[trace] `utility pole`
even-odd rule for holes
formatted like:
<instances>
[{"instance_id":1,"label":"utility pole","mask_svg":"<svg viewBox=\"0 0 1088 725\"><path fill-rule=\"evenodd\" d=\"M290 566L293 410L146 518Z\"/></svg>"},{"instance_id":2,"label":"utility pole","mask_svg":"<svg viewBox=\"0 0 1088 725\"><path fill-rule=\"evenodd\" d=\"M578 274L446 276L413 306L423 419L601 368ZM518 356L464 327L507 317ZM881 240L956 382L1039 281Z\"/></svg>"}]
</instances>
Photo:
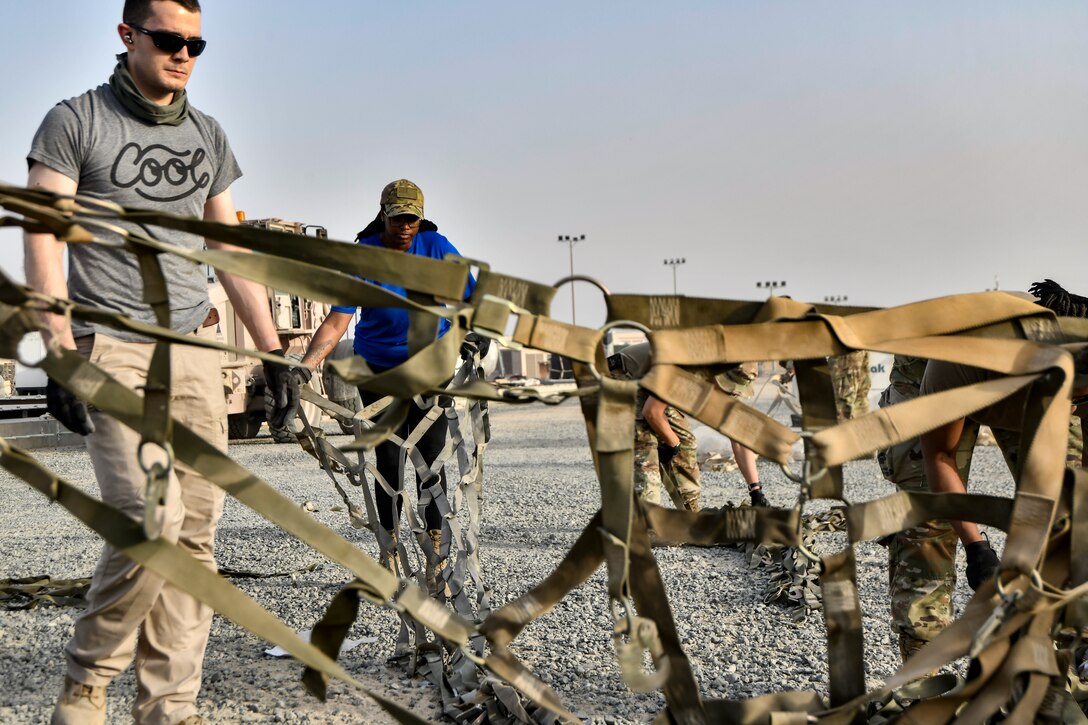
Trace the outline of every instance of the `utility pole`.
<instances>
[{"instance_id":1,"label":"utility pole","mask_svg":"<svg viewBox=\"0 0 1088 725\"><path fill-rule=\"evenodd\" d=\"M574 244L585 240L585 234L579 235L558 235L558 241L562 243L567 243L569 247L570 271L570 275L573 279L574 273L573 250ZM575 305L575 298L574 283L572 279L571 286L572 322L572 324L576 324Z\"/></svg>"},{"instance_id":2,"label":"utility pole","mask_svg":"<svg viewBox=\"0 0 1088 725\"><path fill-rule=\"evenodd\" d=\"M676 270L677 266L685 264L687 260L684 258L671 258L663 260L665 265L672 267L673 285L673 295L677 296L677 283Z\"/></svg>"},{"instance_id":3,"label":"utility pole","mask_svg":"<svg viewBox=\"0 0 1088 725\"><path fill-rule=\"evenodd\" d=\"M770 281L758 282L757 280L756 286L761 289L765 289L768 293L768 297L772 296L776 293L774 291L779 288L784 288L786 285L786 281Z\"/></svg>"}]
</instances>

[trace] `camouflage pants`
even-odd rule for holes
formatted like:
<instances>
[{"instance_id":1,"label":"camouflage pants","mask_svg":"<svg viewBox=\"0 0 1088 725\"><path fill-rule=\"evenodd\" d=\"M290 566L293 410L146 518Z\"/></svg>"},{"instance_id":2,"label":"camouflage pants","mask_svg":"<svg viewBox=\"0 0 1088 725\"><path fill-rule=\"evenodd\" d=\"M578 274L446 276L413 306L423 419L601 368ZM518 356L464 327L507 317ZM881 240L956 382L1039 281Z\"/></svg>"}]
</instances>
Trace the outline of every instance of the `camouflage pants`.
<instances>
[{"instance_id":1,"label":"camouflage pants","mask_svg":"<svg viewBox=\"0 0 1088 725\"><path fill-rule=\"evenodd\" d=\"M871 381L869 365L869 351L859 350L843 355L829 358L829 367L835 394L836 411L839 421L856 418L869 412L869 395L871 387Z\"/></svg>"},{"instance_id":2,"label":"camouflage pants","mask_svg":"<svg viewBox=\"0 0 1088 725\"><path fill-rule=\"evenodd\" d=\"M700 474L696 457L696 441L682 413L673 407L667 407L666 417L680 441L680 451L667 466L660 466L658 454L659 439L646 422L641 420L636 422L634 453L634 482L636 491L643 501L660 505L662 497L662 483L677 509L699 510Z\"/></svg>"},{"instance_id":3,"label":"camouflage pants","mask_svg":"<svg viewBox=\"0 0 1088 725\"><path fill-rule=\"evenodd\" d=\"M948 521L933 520L895 534L889 542L889 587L892 631L898 635L900 648L904 659L936 636L953 621L952 596L956 581L955 557L958 538ZM885 477L904 491L929 492L918 438L880 452L878 459ZM978 425L967 420L957 453L957 463L961 479L967 482ZM1011 470L1013 470L1018 453L1020 433L995 429L993 433ZM1080 420L1075 417L1071 420L1067 464L1080 465L1081 429Z\"/></svg>"}]
</instances>

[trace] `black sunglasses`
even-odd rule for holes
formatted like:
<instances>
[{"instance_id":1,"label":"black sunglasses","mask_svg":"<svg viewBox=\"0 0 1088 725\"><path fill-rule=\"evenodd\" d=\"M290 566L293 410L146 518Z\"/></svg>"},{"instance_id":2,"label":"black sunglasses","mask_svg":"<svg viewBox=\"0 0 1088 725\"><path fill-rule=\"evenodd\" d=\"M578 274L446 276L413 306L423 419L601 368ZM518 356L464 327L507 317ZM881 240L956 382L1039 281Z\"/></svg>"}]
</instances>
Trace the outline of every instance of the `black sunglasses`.
<instances>
[{"instance_id":1,"label":"black sunglasses","mask_svg":"<svg viewBox=\"0 0 1088 725\"><path fill-rule=\"evenodd\" d=\"M201 38L185 39L179 34L163 31L153 31L134 24L128 24L131 28L150 37L155 47L171 54L179 52L185 46L188 50L188 54L192 57L196 57L202 54L206 47L207 41Z\"/></svg>"}]
</instances>

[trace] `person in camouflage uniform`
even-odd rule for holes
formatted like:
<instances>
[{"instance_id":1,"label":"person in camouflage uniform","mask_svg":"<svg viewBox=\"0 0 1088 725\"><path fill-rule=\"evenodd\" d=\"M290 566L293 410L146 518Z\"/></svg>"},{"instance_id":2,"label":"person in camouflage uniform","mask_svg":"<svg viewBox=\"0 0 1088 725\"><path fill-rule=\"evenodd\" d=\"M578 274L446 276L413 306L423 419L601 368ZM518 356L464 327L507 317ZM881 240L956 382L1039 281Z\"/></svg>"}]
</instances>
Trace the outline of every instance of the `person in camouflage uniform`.
<instances>
[{"instance_id":1,"label":"person in camouflage uniform","mask_svg":"<svg viewBox=\"0 0 1088 725\"><path fill-rule=\"evenodd\" d=\"M662 486L677 509L700 511L701 475L697 460L697 443L685 414L641 389L636 403L635 462L635 488L642 500L660 505ZM650 347L648 342L628 347L608 359L611 374L632 379L640 378L648 372L650 365ZM755 453L731 440L735 458L749 487L753 506L769 506L759 483ZM713 378L718 386L733 397L745 397L745 390L750 394L754 372L742 366L736 366Z\"/></svg>"},{"instance_id":2,"label":"person in camouflage uniform","mask_svg":"<svg viewBox=\"0 0 1088 725\"><path fill-rule=\"evenodd\" d=\"M640 389L637 397L634 451L634 485L641 499L657 505L661 505L663 485L676 509L700 511L701 478L696 455L696 441L686 418L682 412ZM634 379L642 378L650 369L650 343L642 343L628 347L609 358L609 368L612 375Z\"/></svg>"},{"instance_id":3,"label":"person in camouflage uniform","mask_svg":"<svg viewBox=\"0 0 1088 725\"><path fill-rule=\"evenodd\" d=\"M952 595L956 582L955 557L957 537L951 525L946 521L932 520L892 535L888 541L890 606L893 632L897 635L900 652L904 661L953 622ZM885 478L907 492L929 492L919 438L914 438L878 452L878 461ZM917 398L927 360L921 358L896 355L891 369L889 387L882 392L879 402L880 408ZM966 480L975 439L965 433L957 459L960 474Z\"/></svg>"},{"instance_id":4,"label":"person in camouflage uniform","mask_svg":"<svg viewBox=\"0 0 1088 725\"><path fill-rule=\"evenodd\" d=\"M829 357L828 362L834 390L837 416L840 422L858 417L869 412L869 395L871 387L869 352L865 350L856 350L844 355Z\"/></svg>"},{"instance_id":5,"label":"person in camouflage uniform","mask_svg":"<svg viewBox=\"0 0 1088 725\"><path fill-rule=\"evenodd\" d=\"M752 506L761 507L769 507L770 505L762 490L757 465L757 453L729 438L736 463L746 483ZM752 386L757 374L751 365L741 364L729 368L723 373L716 375L714 379L719 388L734 398L743 399L752 398Z\"/></svg>"},{"instance_id":6,"label":"person in camouflage uniform","mask_svg":"<svg viewBox=\"0 0 1088 725\"><path fill-rule=\"evenodd\" d=\"M952 596L956 581L955 559L958 536L951 523L941 520L933 520L897 533L888 539L890 606L893 632L897 635L900 652L904 661L938 634L953 621ZM879 452L878 458L884 477L906 492L930 492L920 440L915 438ZM919 395L927 360L920 358L896 355L890 375L890 384L880 397L879 406L884 407L915 398ZM956 453L956 463L960 479L967 482L979 425L968 417ZM1020 433L993 427L992 432L1011 471L1018 452ZM1067 465L1082 465L1082 434L1080 417L1072 416L1070 423Z\"/></svg>"}]
</instances>

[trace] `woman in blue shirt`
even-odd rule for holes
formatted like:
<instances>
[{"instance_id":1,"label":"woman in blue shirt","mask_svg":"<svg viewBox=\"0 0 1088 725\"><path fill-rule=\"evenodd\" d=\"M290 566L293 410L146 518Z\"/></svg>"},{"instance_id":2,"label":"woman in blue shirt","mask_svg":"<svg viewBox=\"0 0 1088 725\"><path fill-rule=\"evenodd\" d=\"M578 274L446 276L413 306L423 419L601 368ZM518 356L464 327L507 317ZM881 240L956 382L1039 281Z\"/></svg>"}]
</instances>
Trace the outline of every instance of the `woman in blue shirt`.
<instances>
[{"instance_id":1,"label":"woman in blue shirt","mask_svg":"<svg viewBox=\"0 0 1088 725\"><path fill-rule=\"evenodd\" d=\"M357 309L360 317L355 329L354 349L375 373L381 373L404 362L408 358L407 345L409 314L407 310L394 308L362 308L334 306L312 339L302 362L316 366L331 352L342 337ZM458 250L438 231L436 226L423 218L423 195L419 187L402 178L387 185L381 194L381 210L377 218L360 233L355 241L359 244L377 246L410 254L441 259L450 253L459 254ZM403 484L397 477L401 449L397 444L387 440L375 449L378 472L395 491L400 491ZM439 416L415 446L431 466L443 449L448 431L445 416ZM392 534L401 512L402 497L392 497L377 480L374 489L378 515L382 526ZM426 525L437 553L441 539L442 517L433 501L425 510ZM412 406L405 422L396 433L404 440L423 419L435 402L432 398L425 407ZM384 396L360 389L364 408ZM405 288L382 283L375 284L404 297ZM433 479L422 482L417 474L417 492L433 484ZM444 335L450 326L449 320L441 319L439 336ZM470 296L476 281L470 276L465 292L466 299ZM447 490L444 468L438 475L442 491Z\"/></svg>"}]
</instances>

